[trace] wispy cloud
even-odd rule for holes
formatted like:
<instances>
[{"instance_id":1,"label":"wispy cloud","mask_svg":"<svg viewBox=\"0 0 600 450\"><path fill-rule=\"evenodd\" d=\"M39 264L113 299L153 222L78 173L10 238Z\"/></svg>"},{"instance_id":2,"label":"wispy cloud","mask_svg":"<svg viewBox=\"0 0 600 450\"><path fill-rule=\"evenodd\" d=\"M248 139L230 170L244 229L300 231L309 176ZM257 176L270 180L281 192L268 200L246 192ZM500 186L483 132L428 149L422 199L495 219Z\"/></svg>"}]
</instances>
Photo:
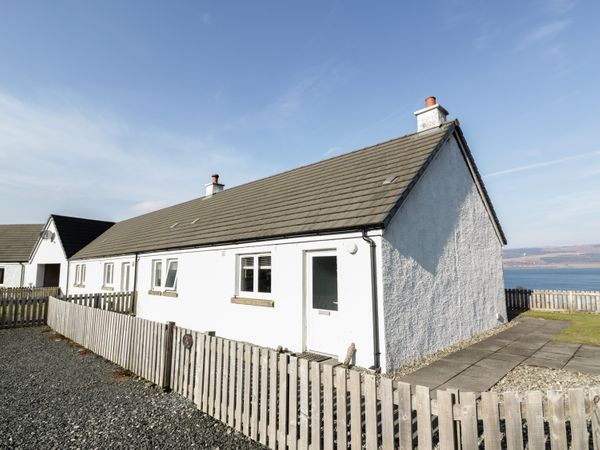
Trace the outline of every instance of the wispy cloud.
<instances>
[{"instance_id":1,"label":"wispy cloud","mask_svg":"<svg viewBox=\"0 0 600 450\"><path fill-rule=\"evenodd\" d=\"M547 41L557 36L569 27L571 21L567 19L561 19L559 20L554 20L541 25L525 34L521 39L518 45L518 49L522 49L531 45L545 41Z\"/></svg>"},{"instance_id":2,"label":"wispy cloud","mask_svg":"<svg viewBox=\"0 0 600 450\"><path fill-rule=\"evenodd\" d=\"M248 173L247 167L253 167L252 161L228 145L209 136L191 136L172 133L167 130L142 130L129 125L123 119L88 109L72 106L73 100L66 99L62 104L26 101L0 91L0 190L3 200L0 222L41 221L51 212L115 219L121 219L187 199L203 195L203 186L212 172L217 171L227 175L224 181L229 185L242 181L236 174Z\"/></svg>"},{"instance_id":3,"label":"wispy cloud","mask_svg":"<svg viewBox=\"0 0 600 450\"><path fill-rule=\"evenodd\" d=\"M600 156L600 151L594 151L596 152L591 152L579 154L542 162L519 166L494 172L485 175L483 176L488 178L520 172L525 171L532 170L540 168L559 164L571 161L576 160L587 158L595 156Z\"/></svg>"}]
</instances>

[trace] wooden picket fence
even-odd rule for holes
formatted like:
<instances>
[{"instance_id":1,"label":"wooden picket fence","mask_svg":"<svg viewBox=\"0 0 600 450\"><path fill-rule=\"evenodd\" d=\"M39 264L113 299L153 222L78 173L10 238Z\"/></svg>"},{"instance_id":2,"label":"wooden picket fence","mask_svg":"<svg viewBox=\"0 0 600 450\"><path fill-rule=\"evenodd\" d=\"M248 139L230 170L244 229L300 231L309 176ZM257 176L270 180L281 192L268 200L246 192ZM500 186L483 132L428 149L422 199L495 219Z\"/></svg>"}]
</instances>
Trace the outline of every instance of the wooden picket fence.
<instances>
[{"instance_id":1,"label":"wooden picket fence","mask_svg":"<svg viewBox=\"0 0 600 450\"><path fill-rule=\"evenodd\" d=\"M37 299L52 296L60 296L60 287L49 287L37 288L23 287L21 288L0 288L0 300L22 300Z\"/></svg>"},{"instance_id":2,"label":"wooden picket fence","mask_svg":"<svg viewBox=\"0 0 600 450\"><path fill-rule=\"evenodd\" d=\"M37 326L46 324L46 320L48 309L48 297L26 298L22 299L8 298L4 298L0 297L0 329L5 328L10 328L32 326Z\"/></svg>"},{"instance_id":3,"label":"wooden picket fence","mask_svg":"<svg viewBox=\"0 0 600 450\"><path fill-rule=\"evenodd\" d=\"M103 293L79 294L69 295L62 298L64 300L79 305L126 314L133 314L135 305L135 296L134 292L105 292Z\"/></svg>"},{"instance_id":4,"label":"wooden picket fence","mask_svg":"<svg viewBox=\"0 0 600 450\"><path fill-rule=\"evenodd\" d=\"M170 365L170 357L165 358L166 351L172 344L172 338L167 325L104 309L98 309L50 297L49 302L49 310L47 324L57 332L109 360L145 379L163 387L169 385Z\"/></svg>"},{"instance_id":5,"label":"wooden picket fence","mask_svg":"<svg viewBox=\"0 0 600 450\"><path fill-rule=\"evenodd\" d=\"M431 392L427 387L410 385L368 372L345 368L330 361L318 363L290 354L167 324L162 324L108 311L78 305L50 298L48 322L55 330L104 357L163 387L168 387L196 404L201 410L272 449L321 449L346 448L430 450L437 446L441 449L535 449L572 449L600 448L600 387L586 393L579 388L565 392L491 393L460 392L449 390Z\"/></svg>"},{"instance_id":6,"label":"wooden picket fence","mask_svg":"<svg viewBox=\"0 0 600 450\"><path fill-rule=\"evenodd\" d=\"M600 291L547 290L508 289L505 289L506 303L508 311L538 310L572 312L583 312L600 313Z\"/></svg>"}]
</instances>

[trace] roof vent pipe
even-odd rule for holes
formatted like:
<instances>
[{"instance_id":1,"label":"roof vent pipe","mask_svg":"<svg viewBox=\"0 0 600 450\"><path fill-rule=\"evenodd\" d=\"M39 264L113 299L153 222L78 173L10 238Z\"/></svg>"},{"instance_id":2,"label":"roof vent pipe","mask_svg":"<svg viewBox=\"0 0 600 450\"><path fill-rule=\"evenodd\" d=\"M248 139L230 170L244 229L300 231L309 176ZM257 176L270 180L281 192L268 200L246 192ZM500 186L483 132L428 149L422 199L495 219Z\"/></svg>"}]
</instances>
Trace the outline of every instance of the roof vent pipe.
<instances>
[{"instance_id":1,"label":"roof vent pipe","mask_svg":"<svg viewBox=\"0 0 600 450\"><path fill-rule=\"evenodd\" d=\"M215 194L215 193L223 191L224 187L224 185L219 183L219 175L214 173L211 177L211 182L205 185L205 197L209 197Z\"/></svg>"},{"instance_id":2,"label":"roof vent pipe","mask_svg":"<svg viewBox=\"0 0 600 450\"><path fill-rule=\"evenodd\" d=\"M414 113L417 118L417 131L419 132L438 127L445 122L448 114L447 110L437 103L436 97L431 96L426 98L425 103L425 108L419 110Z\"/></svg>"}]
</instances>

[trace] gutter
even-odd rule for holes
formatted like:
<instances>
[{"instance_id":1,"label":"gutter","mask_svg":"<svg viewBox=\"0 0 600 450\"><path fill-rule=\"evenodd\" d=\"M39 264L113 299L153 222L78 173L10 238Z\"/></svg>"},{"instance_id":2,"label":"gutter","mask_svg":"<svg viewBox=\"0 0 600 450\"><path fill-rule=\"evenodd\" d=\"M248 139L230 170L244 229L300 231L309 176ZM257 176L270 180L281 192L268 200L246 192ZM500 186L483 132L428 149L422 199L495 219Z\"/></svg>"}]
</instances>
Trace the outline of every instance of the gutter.
<instances>
[{"instance_id":1,"label":"gutter","mask_svg":"<svg viewBox=\"0 0 600 450\"><path fill-rule=\"evenodd\" d=\"M380 355L379 328L378 297L376 263L376 243L367 234L367 229L365 228L362 232L362 239L368 243L370 247L371 277L372 320L373 324L372 331L373 329L373 357L374 363L371 368L380 372L381 366Z\"/></svg>"}]
</instances>

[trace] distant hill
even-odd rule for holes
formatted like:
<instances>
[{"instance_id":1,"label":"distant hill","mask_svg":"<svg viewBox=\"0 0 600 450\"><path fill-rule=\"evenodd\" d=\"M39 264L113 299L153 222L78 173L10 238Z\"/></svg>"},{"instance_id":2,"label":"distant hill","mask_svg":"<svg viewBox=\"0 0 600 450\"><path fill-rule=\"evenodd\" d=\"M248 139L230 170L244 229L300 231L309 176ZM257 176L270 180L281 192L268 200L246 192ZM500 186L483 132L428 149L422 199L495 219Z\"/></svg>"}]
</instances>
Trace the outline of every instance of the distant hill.
<instances>
[{"instance_id":1,"label":"distant hill","mask_svg":"<svg viewBox=\"0 0 600 450\"><path fill-rule=\"evenodd\" d=\"M503 257L504 268L520 268L600 268L600 244L594 245L569 246L557 247L542 247L511 249L504 250Z\"/></svg>"}]
</instances>

